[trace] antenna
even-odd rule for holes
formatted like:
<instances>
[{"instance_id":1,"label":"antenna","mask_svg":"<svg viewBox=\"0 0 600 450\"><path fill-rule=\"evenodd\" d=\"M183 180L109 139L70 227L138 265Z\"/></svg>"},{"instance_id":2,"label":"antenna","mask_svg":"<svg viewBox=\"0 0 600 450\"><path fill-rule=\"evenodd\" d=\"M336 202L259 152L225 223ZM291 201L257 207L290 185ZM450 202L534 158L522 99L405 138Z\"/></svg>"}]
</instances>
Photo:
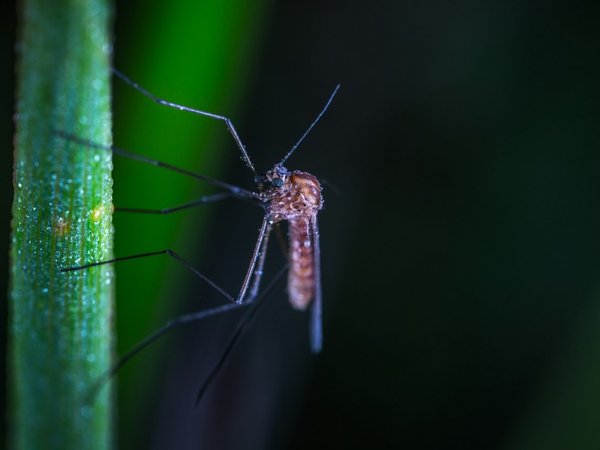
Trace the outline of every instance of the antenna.
<instances>
[{"instance_id":1,"label":"antenna","mask_svg":"<svg viewBox=\"0 0 600 450\"><path fill-rule=\"evenodd\" d=\"M334 89L324 107L321 111L316 118L307 129L296 143L284 157L279 163L279 165L283 165L285 162L299 146L312 129L321 118L330 105L334 97L340 88L340 83Z\"/></svg>"}]
</instances>

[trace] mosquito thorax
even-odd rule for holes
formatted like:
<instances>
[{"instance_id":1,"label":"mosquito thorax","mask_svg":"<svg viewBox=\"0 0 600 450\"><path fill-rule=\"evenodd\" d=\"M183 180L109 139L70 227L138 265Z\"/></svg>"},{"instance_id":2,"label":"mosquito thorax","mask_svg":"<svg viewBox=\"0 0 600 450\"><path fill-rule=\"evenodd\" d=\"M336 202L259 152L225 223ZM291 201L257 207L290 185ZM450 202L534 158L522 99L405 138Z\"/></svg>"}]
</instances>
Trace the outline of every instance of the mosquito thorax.
<instances>
[{"instance_id":1,"label":"mosquito thorax","mask_svg":"<svg viewBox=\"0 0 600 450\"><path fill-rule=\"evenodd\" d=\"M290 171L281 165L277 164L270 170L263 174L258 175L255 179L258 185L259 191L268 205L268 212L273 223L285 220L292 220L301 218L308 219L322 208L323 202L320 183L316 177L308 173L300 171Z\"/></svg>"}]
</instances>

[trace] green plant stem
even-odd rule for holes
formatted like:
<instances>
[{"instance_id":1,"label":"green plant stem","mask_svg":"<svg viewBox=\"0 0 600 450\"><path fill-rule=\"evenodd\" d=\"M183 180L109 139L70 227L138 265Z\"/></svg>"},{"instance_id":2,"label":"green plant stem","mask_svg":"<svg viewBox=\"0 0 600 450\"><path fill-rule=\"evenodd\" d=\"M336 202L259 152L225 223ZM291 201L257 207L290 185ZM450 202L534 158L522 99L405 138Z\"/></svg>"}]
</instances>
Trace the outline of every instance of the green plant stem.
<instances>
[{"instance_id":1,"label":"green plant stem","mask_svg":"<svg viewBox=\"0 0 600 450\"><path fill-rule=\"evenodd\" d=\"M61 273L61 268L109 258L112 254L112 208L111 155L100 150L92 150L58 136L56 130L65 131L95 142L107 144L111 141L109 74L110 41L108 30L110 12L106 0L77 1L73 0L25 0L22 4L17 75L18 82L15 151L14 197L12 229L10 315L11 324L9 374L11 447L17 449L105 449L111 447L111 396L108 388L103 390L91 405L86 405L85 397L94 382L109 367L111 354L111 321L113 274L110 265L79 272Z\"/></svg>"}]
</instances>

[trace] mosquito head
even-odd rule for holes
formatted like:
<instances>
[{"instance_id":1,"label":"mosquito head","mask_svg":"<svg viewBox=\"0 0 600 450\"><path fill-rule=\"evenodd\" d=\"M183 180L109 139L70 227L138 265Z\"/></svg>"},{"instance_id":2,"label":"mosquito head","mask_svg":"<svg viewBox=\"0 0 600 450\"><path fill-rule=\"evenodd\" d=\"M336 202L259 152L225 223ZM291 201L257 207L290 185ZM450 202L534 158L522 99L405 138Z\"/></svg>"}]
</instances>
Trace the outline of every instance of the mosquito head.
<instances>
[{"instance_id":1,"label":"mosquito head","mask_svg":"<svg viewBox=\"0 0 600 450\"><path fill-rule=\"evenodd\" d=\"M255 181L258 186L259 191L264 192L281 189L287 182L290 175L290 171L280 164L276 164L272 169L264 173L259 174L255 177Z\"/></svg>"}]
</instances>

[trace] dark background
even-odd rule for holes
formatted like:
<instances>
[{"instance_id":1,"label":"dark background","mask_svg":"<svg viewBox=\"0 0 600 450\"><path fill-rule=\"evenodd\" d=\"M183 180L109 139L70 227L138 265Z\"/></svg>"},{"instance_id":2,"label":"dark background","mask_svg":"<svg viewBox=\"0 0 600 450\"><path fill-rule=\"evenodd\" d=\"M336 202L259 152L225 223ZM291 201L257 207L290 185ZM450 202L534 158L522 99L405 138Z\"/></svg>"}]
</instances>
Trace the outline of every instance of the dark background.
<instances>
[{"instance_id":1,"label":"dark background","mask_svg":"<svg viewBox=\"0 0 600 450\"><path fill-rule=\"evenodd\" d=\"M338 82L343 86L329 111L287 166L308 171L331 183L325 187L325 207L320 216L323 267L325 340L323 354L312 358L308 350L307 317L288 308L283 287L276 290L198 409L194 407L195 392L237 322L236 313L175 332L122 373L119 428L123 448L299 449L312 448L508 449L600 449L600 202L600 81L598 7L591 2L508 1L270 2L245 14L261 14L260 31L220 76L239 87L221 104L175 96L180 73L168 64L156 63L171 79L145 86L161 96L231 116L259 169L266 170L290 148ZM137 233L150 233L144 252L169 246L194 259L196 265L232 292L238 289L262 215L250 205L229 201L181 217L203 217L164 241L152 240L152 225L165 218L130 217L116 220L117 254L133 253L124 242ZM179 51L190 67L203 59L187 47L193 29L172 49L161 49L167 39L154 26L171 6L119 1L115 14L115 65L138 80L146 76L141 64L155 53ZM198 297L216 297L173 263L164 262L170 282L153 288L165 301L182 301L167 312L161 305L151 318L139 321L136 310L119 313L119 352L176 313L203 307ZM139 111L157 108L115 82L115 143L145 154L139 130L164 137L172 155L162 157L177 163L178 145L178 134L161 123L144 124ZM9 237L12 91L14 13L5 22L2 126L1 227L5 251ZM210 127L216 156L206 166L191 169L250 188L253 182L221 124L162 110L158 113ZM138 207L169 206L156 199L172 175L116 161L115 195ZM127 295L117 295L119 307L144 286L144 263L118 269L118 286L131 284ZM118 186L141 183L148 195L136 205ZM284 262L275 245L271 246L266 278L270 278ZM143 281L131 282L134 270ZM143 293L139 302L154 302ZM174 205L190 198L169 199Z\"/></svg>"}]
</instances>

